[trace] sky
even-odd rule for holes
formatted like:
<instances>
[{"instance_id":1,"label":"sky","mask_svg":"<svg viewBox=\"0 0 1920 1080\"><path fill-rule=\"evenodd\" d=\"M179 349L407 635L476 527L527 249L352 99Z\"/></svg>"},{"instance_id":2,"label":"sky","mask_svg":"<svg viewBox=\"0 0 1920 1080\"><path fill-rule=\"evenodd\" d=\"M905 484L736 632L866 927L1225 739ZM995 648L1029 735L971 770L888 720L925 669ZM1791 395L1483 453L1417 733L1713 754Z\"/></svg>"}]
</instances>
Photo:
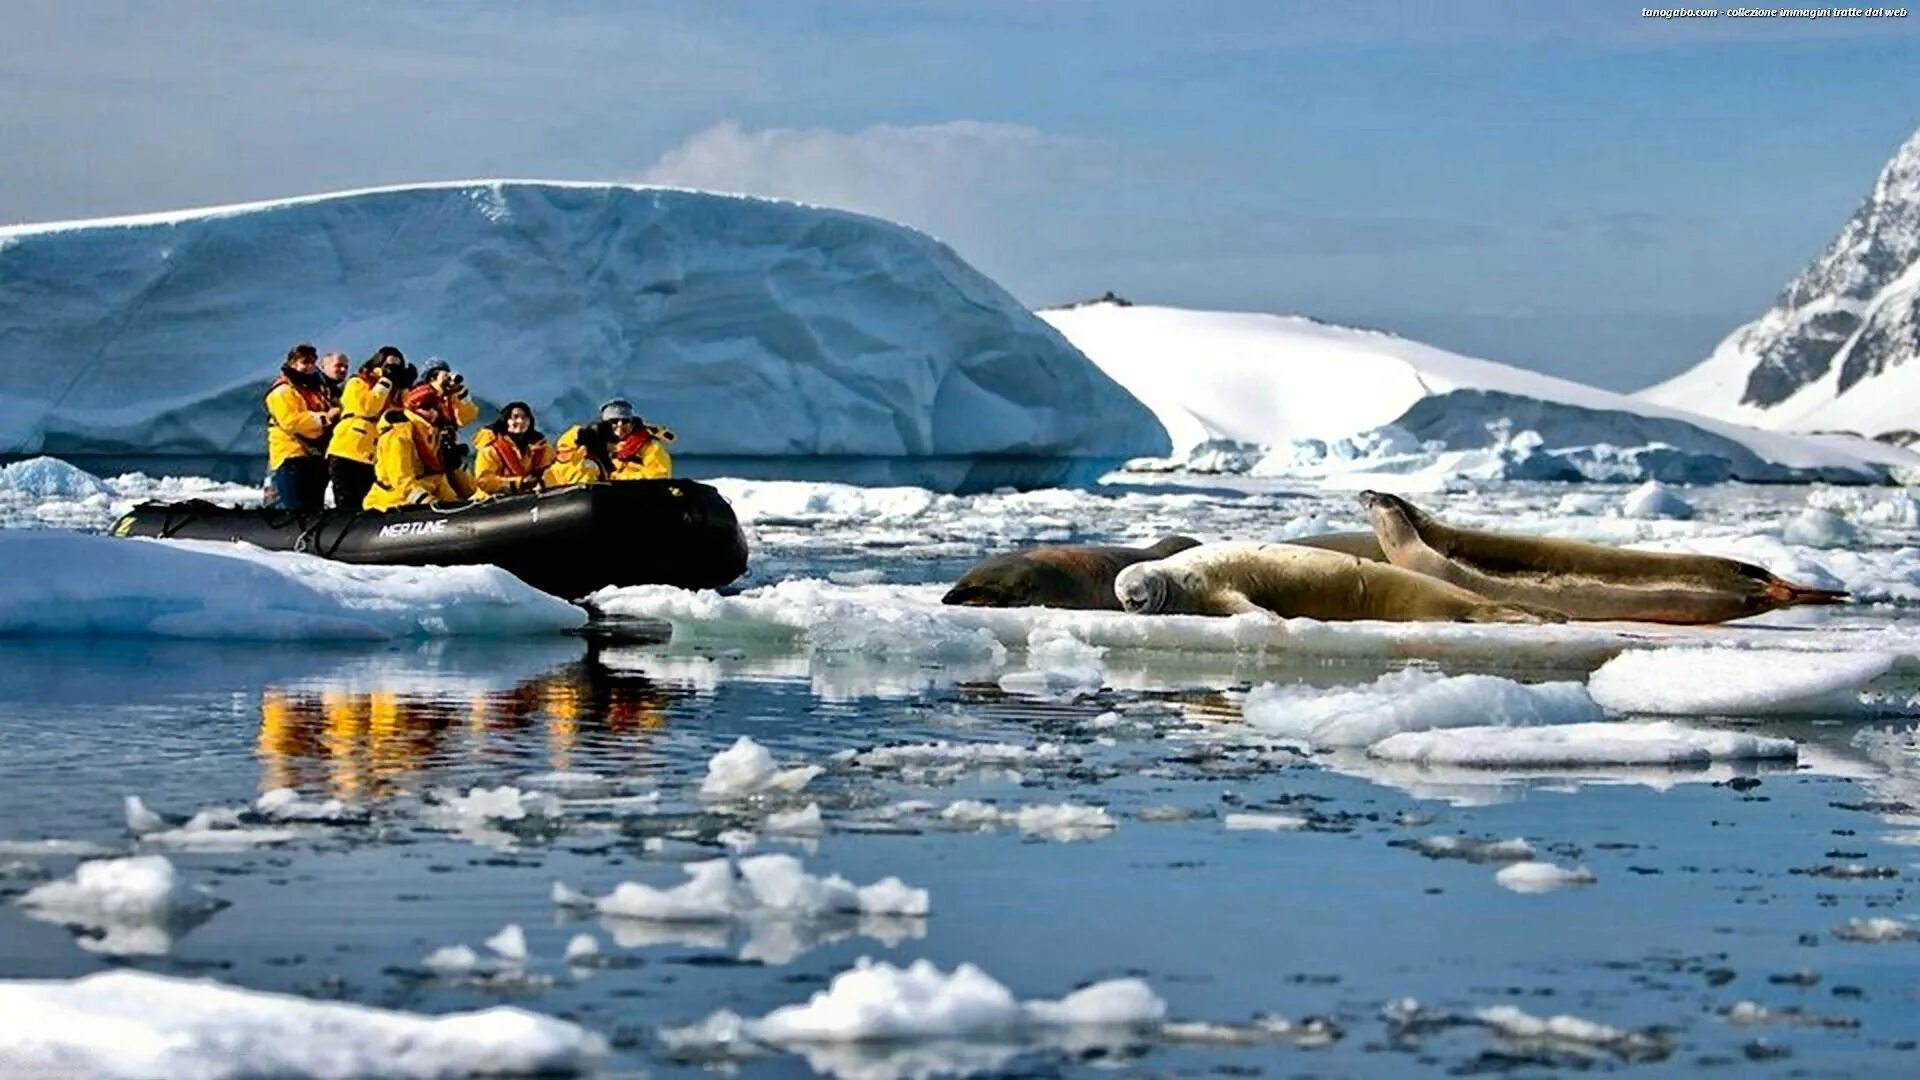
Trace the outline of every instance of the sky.
<instances>
[{"instance_id":1,"label":"sky","mask_svg":"<svg viewBox=\"0 0 1920 1080\"><path fill-rule=\"evenodd\" d=\"M1756 316L1854 211L1888 156L1920 126L1920 8L1907 18L1658 19L1620 2L1381 2L1005 0L485 2L0 0L0 223L77 219L417 181L503 177L648 182L780 196L864 211L929 231L1034 308L1113 291L1136 302L1301 314L1377 328L1615 389L1643 387L1701 360L1730 329Z\"/></svg>"}]
</instances>

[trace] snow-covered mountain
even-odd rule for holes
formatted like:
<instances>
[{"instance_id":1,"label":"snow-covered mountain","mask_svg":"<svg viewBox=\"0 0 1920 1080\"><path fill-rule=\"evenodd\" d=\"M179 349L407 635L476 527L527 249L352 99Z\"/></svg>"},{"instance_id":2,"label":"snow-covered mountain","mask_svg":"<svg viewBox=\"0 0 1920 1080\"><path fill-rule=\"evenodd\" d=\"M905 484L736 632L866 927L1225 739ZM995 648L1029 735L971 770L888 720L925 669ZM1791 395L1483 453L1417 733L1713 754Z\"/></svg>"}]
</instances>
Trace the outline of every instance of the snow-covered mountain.
<instances>
[{"instance_id":1,"label":"snow-covered mountain","mask_svg":"<svg viewBox=\"0 0 1920 1080\"><path fill-rule=\"evenodd\" d=\"M1792 435L1715 420L1554 377L1448 351L1397 336L1286 316L1145 306L1104 300L1040 313L1098 365L1152 409L1174 442L1176 459L1271 473L1324 473L1337 466L1402 471L1452 468L1490 478L1711 481L1730 479L1880 481L1920 466L1920 455L1857 437Z\"/></svg>"},{"instance_id":2,"label":"snow-covered mountain","mask_svg":"<svg viewBox=\"0 0 1920 1080\"><path fill-rule=\"evenodd\" d=\"M678 450L691 455L1080 458L1115 460L1168 449L1160 427L1143 407L1007 293L926 235L862 215L763 199L616 185L486 181L391 188L131 218L0 228L0 454L86 453L214 456L261 453L262 393L289 345L304 340L360 358L391 341L417 362L438 354L465 372L485 404L526 399L555 432L618 394L679 432Z\"/></svg>"},{"instance_id":3,"label":"snow-covered mountain","mask_svg":"<svg viewBox=\"0 0 1920 1080\"><path fill-rule=\"evenodd\" d=\"M1916 132L1888 162L1865 201L1821 255L1791 281L1767 313L1731 333L1702 364L1637 395L1647 401L1776 429L1807 431L1853 431L1872 436L1920 430L1920 319L1920 132Z\"/></svg>"}]
</instances>

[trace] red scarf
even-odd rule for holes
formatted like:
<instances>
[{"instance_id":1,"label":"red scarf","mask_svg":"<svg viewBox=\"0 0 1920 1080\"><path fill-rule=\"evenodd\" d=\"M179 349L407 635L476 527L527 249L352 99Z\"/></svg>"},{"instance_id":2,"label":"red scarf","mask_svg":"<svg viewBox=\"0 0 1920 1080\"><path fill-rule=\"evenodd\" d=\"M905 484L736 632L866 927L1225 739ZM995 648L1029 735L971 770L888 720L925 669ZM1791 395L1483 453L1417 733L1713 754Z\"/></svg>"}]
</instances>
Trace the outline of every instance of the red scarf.
<instances>
[{"instance_id":1,"label":"red scarf","mask_svg":"<svg viewBox=\"0 0 1920 1080\"><path fill-rule=\"evenodd\" d=\"M612 451L612 456L617 460L629 461L638 459L646 447L654 439L649 432L642 428L619 443Z\"/></svg>"}]
</instances>

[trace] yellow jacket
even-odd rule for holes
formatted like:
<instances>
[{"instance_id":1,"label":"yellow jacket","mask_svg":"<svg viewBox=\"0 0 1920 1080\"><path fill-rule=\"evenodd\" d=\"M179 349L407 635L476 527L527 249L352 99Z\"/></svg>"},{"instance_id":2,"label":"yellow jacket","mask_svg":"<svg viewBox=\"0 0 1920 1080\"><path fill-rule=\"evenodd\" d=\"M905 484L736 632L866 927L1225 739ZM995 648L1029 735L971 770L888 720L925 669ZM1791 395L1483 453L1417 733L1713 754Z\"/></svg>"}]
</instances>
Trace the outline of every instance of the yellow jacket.
<instances>
[{"instance_id":1,"label":"yellow jacket","mask_svg":"<svg viewBox=\"0 0 1920 1080\"><path fill-rule=\"evenodd\" d=\"M462 478L448 476L439 457L437 425L416 413L407 410L396 417L391 412L380 423L376 446L375 483L364 502L365 509L383 511L413 504L462 501L455 484Z\"/></svg>"},{"instance_id":2,"label":"yellow jacket","mask_svg":"<svg viewBox=\"0 0 1920 1080\"><path fill-rule=\"evenodd\" d=\"M554 452L544 438L537 440L524 451L510 438L501 435L490 426L477 432L473 439L474 463L473 474L474 484L482 493L493 494L536 489L541 486L543 473L554 461Z\"/></svg>"},{"instance_id":3,"label":"yellow jacket","mask_svg":"<svg viewBox=\"0 0 1920 1080\"><path fill-rule=\"evenodd\" d=\"M329 407L323 392L318 389L305 389L288 382L283 376L270 387L265 397L265 406L269 416L267 435L268 471L276 470L288 459L310 456L323 456L327 423L326 411Z\"/></svg>"},{"instance_id":4,"label":"yellow jacket","mask_svg":"<svg viewBox=\"0 0 1920 1080\"><path fill-rule=\"evenodd\" d=\"M613 467L611 479L616 481L670 478L672 474L671 459L666 449L664 440L648 431L629 438L623 446L610 448Z\"/></svg>"},{"instance_id":5,"label":"yellow jacket","mask_svg":"<svg viewBox=\"0 0 1920 1080\"><path fill-rule=\"evenodd\" d=\"M380 417L393 405L397 404L392 383L383 377L371 382L360 374L349 375L343 386L341 401L342 414L335 428L327 449L328 456L370 464L374 463Z\"/></svg>"},{"instance_id":6,"label":"yellow jacket","mask_svg":"<svg viewBox=\"0 0 1920 1080\"><path fill-rule=\"evenodd\" d=\"M579 443L580 426L567 429L555 444L554 459L542 475L542 487L555 488L599 482L606 478L600 466Z\"/></svg>"},{"instance_id":7,"label":"yellow jacket","mask_svg":"<svg viewBox=\"0 0 1920 1080\"><path fill-rule=\"evenodd\" d=\"M472 398L465 385L441 394L444 405L442 412L444 418L450 421L455 429L463 428L470 424L478 417L480 410L478 405Z\"/></svg>"}]
</instances>

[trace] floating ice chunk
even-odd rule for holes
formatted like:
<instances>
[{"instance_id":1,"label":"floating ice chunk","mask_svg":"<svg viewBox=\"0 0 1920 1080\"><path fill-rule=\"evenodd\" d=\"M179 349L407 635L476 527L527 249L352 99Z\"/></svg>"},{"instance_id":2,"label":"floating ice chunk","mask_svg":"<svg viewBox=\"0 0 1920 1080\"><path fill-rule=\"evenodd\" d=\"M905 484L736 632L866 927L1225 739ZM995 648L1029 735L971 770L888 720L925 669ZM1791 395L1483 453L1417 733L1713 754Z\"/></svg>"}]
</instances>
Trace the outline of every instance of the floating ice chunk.
<instances>
[{"instance_id":1,"label":"floating ice chunk","mask_svg":"<svg viewBox=\"0 0 1920 1080\"><path fill-rule=\"evenodd\" d=\"M1883 917L1852 918L1832 931L1835 937L1848 941L1879 943L1894 941L1909 941L1920 940L1920 927L1897 919Z\"/></svg>"},{"instance_id":2,"label":"floating ice chunk","mask_svg":"<svg viewBox=\"0 0 1920 1080\"><path fill-rule=\"evenodd\" d=\"M146 806L138 795L128 795L123 797L123 804L128 830L136 836L159 831L168 827L168 823L163 817Z\"/></svg>"},{"instance_id":3,"label":"floating ice chunk","mask_svg":"<svg viewBox=\"0 0 1920 1080\"><path fill-rule=\"evenodd\" d=\"M402 567L346 564L302 553L264 551L244 544L189 541L126 540L56 531L0 530L0 563L10 570L0 581L0 634L57 635L105 634L220 639L379 639L467 634L497 636L553 633L582 626L586 613L491 566Z\"/></svg>"},{"instance_id":4,"label":"floating ice chunk","mask_svg":"<svg viewBox=\"0 0 1920 1080\"><path fill-rule=\"evenodd\" d=\"M43 456L20 461L0 468L0 488L43 498L58 497L76 499L110 494L109 487L97 477L57 458Z\"/></svg>"},{"instance_id":5,"label":"floating ice chunk","mask_svg":"<svg viewBox=\"0 0 1920 1080\"><path fill-rule=\"evenodd\" d=\"M568 941L563 954L563 959L567 964L577 966L586 966L597 962L602 954L596 938L592 934L580 933L572 936Z\"/></svg>"},{"instance_id":6,"label":"floating ice chunk","mask_svg":"<svg viewBox=\"0 0 1920 1080\"><path fill-rule=\"evenodd\" d=\"M493 788L474 787L462 794L441 789L436 791L438 817L458 823L520 821L536 817L558 817L563 811L558 799L547 793L524 791L509 784Z\"/></svg>"},{"instance_id":7,"label":"floating ice chunk","mask_svg":"<svg viewBox=\"0 0 1920 1080\"><path fill-rule=\"evenodd\" d=\"M1376 742L1367 752L1374 758L1420 764L1494 768L1539 768L1576 765L1645 765L1702 766L1714 761L1794 759L1799 751L1793 740L1747 733L1688 728L1670 721L1580 723L1528 728L1466 727L1443 731L1407 732Z\"/></svg>"},{"instance_id":8,"label":"floating ice chunk","mask_svg":"<svg viewBox=\"0 0 1920 1080\"><path fill-rule=\"evenodd\" d=\"M1103 807L1063 804L1023 806L1014 816L1014 822L1023 834L1037 838L1060 841L1092 840L1109 834L1116 828L1116 822Z\"/></svg>"},{"instance_id":9,"label":"floating ice chunk","mask_svg":"<svg viewBox=\"0 0 1920 1080\"><path fill-rule=\"evenodd\" d=\"M1530 684L1490 675L1447 676L1427 670L1409 669L1384 675L1367 685L1325 689L1302 685L1261 685L1249 693L1242 707L1248 726L1261 733L1320 746L1368 746L1396 733L1499 723L1514 725L1575 723L1600 719L1603 714L1580 684L1566 682Z\"/></svg>"},{"instance_id":10,"label":"floating ice chunk","mask_svg":"<svg viewBox=\"0 0 1920 1080\"><path fill-rule=\"evenodd\" d=\"M727 1022L715 1016L695 1029L709 1037L746 1038L772 1044L840 1043L969 1038L1013 1034L1046 1027L1137 1026L1157 1023L1165 1015L1165 1004L1139 979L1118 979L1094 984L1058 1000L1018 1001L1009 989L970 964L962 964L949 975L923 959L904 969L863 958L803 1004L780 1007L758 1020ZM679 1029L683 1041L689 1029Z\"/></svg>"},{"instance_id":11,"label":"floating ice chunk","mask_svg":"<svg viewBox=\"0 0 1920 1080\"><path fill-rule=\"evenodd\" d=\"M1009 813L993 805L977 800L957 800L944 808L939 815L943 820L957 825L974 827L987 831L998 827L1009 818Z\"/></svg>"},{"instance_id":12,"label":"floating ice chunk","mask_svg":"<svg viewBox=\"0 0 1920 1080\"><path fill-rule=\"evenodd\" d=\"M83 1075L115 1078L288 1076L336 1077L371 1076L437 1078L474 1075L574 1074L591 1070L607 1051L604 1039L574 1024L509 1007L431 1017L361 1006L244 990L209 981L174 978L131 971L112 971L69 981L0 980L0 1058L10 1070L32 1075Z\"/></svg>"},{"instance_id":13,"label":"floating ice chunk","mask_svg":"<svg viewBox=\"0 0 1920 1080\"><path fill-rule=\"evenodd\" d=\"M1621 509L1624 516L1631 518L1688 520L1694 516L1694 508L1670 488L1656 480L1649 480L1626 495L1622 500Z\"/></svg>"},{"instance_id":14,"label":"floating ice chunk","mask_svg":"<svg viewBox=\"0 0 1920 1080\"><path fill-rule=\"evenodd\" d=\"M173 932L193 926L226 903L185 880L164 856L150 855L81 863L70 877L40 885L23 895L18 902L35 919L79 926L94 933L79 940L83 948L112 955L157 955L170 950Z\"/></svg>"},{"instance_id":15,"label":"floating ice chunk","mask_svg":"<svg viewBox=\"0 0 1920 1080\"><path fill-rule=\"evenodd\" d=\"M1843 517L1829 510L1809 507L1787 522L1781 529L1781 538L1788 543L1817 548L1841 548L1854 546L1860 542L1859 530Z\"/></svg>"},{"instance_id":16,"label":"floating ice chunk","mask_svg":"<svg viewBox=\"0 0 1920 1080\"><path fill-rule=\"evenodd\" d=\"M526 774L519 778L519 783L530 788L552 791L565 797L578 799L605 795L619 786L614 779L595 772L575 770L560 770Z\"/></svg>"},{"instance_id":17,"label":"floating ice chunk","mask_svg":"<svg viewBox=\"0 0 1920 1080\"><path fill-rule=\"evenodd\" d=\"M1815 653L1713 648L1709 649L1642 650L1625 652L1604 664L1589 678L1588 691L1602 707L1618 712L1678 716L1723 715L1756 716L1858 713L1863 705L1858 690L1892 669L1899 657L1888 652Z\"/></svg>"},{"instance_id":18,"label":"floating ice chunk","mask_svg":"<svg viewBox=\"0 0 1920 1080\"><path fill-rule=\"evenodd\" d=\"M1505 1037L1526 1041L1539 1041L1572 1044L1602 1049L1630 1059L1662 1056L1667 1050L1666 1042L1654 1036L1628 1030L1569 1015L1538 1017L1512 1006L1502 1005L1477 1010L1475 1017L1481 1024Z\"/></svg>"},{"instance_id":19,"label":"floating ice chunk","mask_svg":"<svg viewBox=\"0 0 1920 1080\"><path fill-rule=\"evenodd\" d=\"M524 932L518 924L508 924L493 936L487 939L484 944L504 960L513 963L523 963L528 960L529 954Z\"/></svg>"},{"instance_id":20,"label":"floating ice chunk","mask_svg":"<svg viewBox=\"0 0 1920 1080\"><path fill-rule=\"evenodd\" d=\"M69 856L92 857L114 854L114 849L92 841L58 838L48 838L35 840L0 840L0 856L23 856L28 857Z\"/></svg>"},{"instance_id":21,"label":"floating ice chunk","mask_svg":"<svg viewBox=\"0 0 1920 1080\"><path fill-rule=\"evenodd\" d=\"M1460 859L1474 863L1511 862L1530 860L1535 854L1531 846L1523 839L1492 840L1453 836L1433 836L1420 838L1409 842L1396 841L1395 844L1404 844L1433 859Z\"/></svg>"},{"instance_id":22,"label":"floating ice chunk","mask_svg":"<svg viewBox=\"0 0 1920 1080\"><path fill-rule=\"evenodd\" d=\"M1004 691L1042 696L1069 696L1097 691L1104 682L1104 674L1101 658L1107 650L1085 643L1066 628L1050 625L1035 626L1028 636L1027 670L1007 673L1000 678L999 684Z\"/></svg>"},{"instance_id":23,"label":"floating ice chunk","mask_svg":"<svg viewBox=\"0 0 1920 1080\"><path fill-rule=\"evenodd\" d=\"M750 737L742 735L731 747L710 758L707 774L700 787L700 794L705 797L725 798L771 792L794 792L803 788L823 770L817 766L802 766L781 770L770 753Z\"/></svg>"},{"instance_id":24,"label":"floating ice chunk","mask_svg":"<svg viewBox=\"0 0 1920 1080\"><path fill-rule=\"evenodd\" d=\"M770 833L792 836L820 836L826 831L820 807L817 803L811 803L799 810L773 813L763 822L763 827Z\"/></svg>"},{"instance_id":25,"label":"floating ice chunk","mask_svg":"<svg viewBox=\"0 0 1920 1080\"><path fill-rule=\"evenodd\" d=\"M1845 1029L1857 1029L1861 1023L1854 1018L1816 1013L1794 1006L1770 1007L1748 1000L1742 1000L1726 1008L1723 1013L1728 1022L1745 1027L1768 1025L1810 1028Z\"/></svg>"},{"instance_id":26,"label":"floating ice chunk","mask_svg":"<svg viewBox=\"0 0 1920 1080\"><path fill-rule=\"evenodd\" d=\"M423 969L442 977L450 977L468 975L479 969L481 962L477 953L465 944L437 948L420 962Z\"/></svg>"},{"instance_id":27,"label":"floating ice chunk","mask_svg":"<svg viewBox=\"0 0 1920 1080\"><path fill-rule=\"evenodd\" d=\"M256 799L252 809L261 816L276 821L331 824L348 824L364 822L371 816L365 808L349 805L337 799L318 801L303 800L292 788L277 788L264 793Z\"/></svg>"},{"instance_id":28,"label":"floating ice chunk","mask_svg":"<svg viewBox=\"0 0 1920 1080\"><path fill-rule=\"evenodd\" d=\"M1595 876L1584 867L1569 869L1551 863L1531 861L1519 861L1505 866L1494 874L1496 883L1514 892L1534 894L1590 885L1596 881Z\"/></svg>"},{"instance_id":29,"label":"floating ice chunk","mask_svg":"<svg viewBox=\"0 0 1920 1080\"><path fill-rule=\"evenodd\" d=\"M795 918L820 918L835 915L875 915L926 916L930 908L928 891L912 888L892 877L862 888L837 875L818 877L806 873L797 859L787 855L766 855L743 859L736 865L722 858L684 866L688 881L668 890L626 881L606 896L596 898L556 883L552 900L562 907L589 909L611 917L660 921L708 922L771 914Z\"/></svg>"},{"instance_id":30,"label":"floating ice chunk","mask_svg":"<svg viewBox=\"0 0 1920 1080\"><path fill-rule=\"evenodd\" d=\"M1310 823L1306 818L1293 815L1262 813L1228 813L1223 819L1223 825L1228 830L1253 830L1276 831L1299 830L1307 827Z\"/></svg>"}]
</instances>

